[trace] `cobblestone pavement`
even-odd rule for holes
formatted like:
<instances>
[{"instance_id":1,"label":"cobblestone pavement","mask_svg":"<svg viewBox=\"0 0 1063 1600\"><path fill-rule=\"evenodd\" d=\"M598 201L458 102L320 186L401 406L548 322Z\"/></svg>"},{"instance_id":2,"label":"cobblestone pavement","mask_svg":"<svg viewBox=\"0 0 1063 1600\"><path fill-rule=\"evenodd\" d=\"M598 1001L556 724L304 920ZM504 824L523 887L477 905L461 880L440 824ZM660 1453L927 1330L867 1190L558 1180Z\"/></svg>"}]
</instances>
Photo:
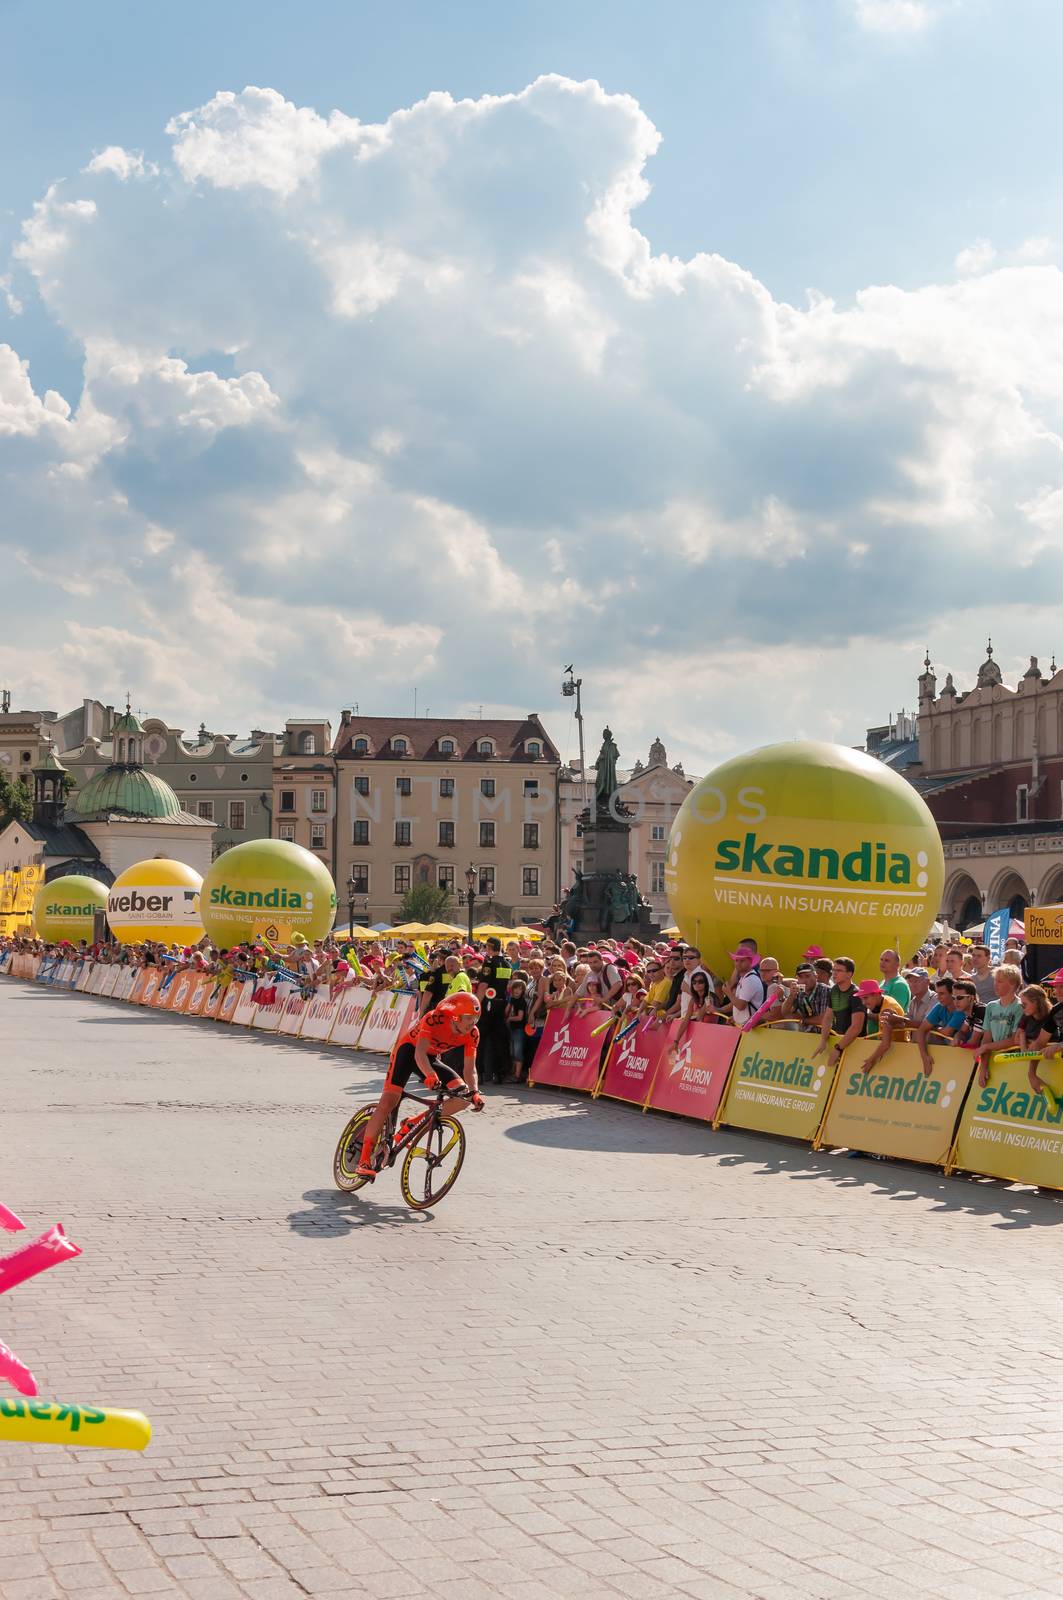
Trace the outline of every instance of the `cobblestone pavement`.
<instances>
[{"instance_id":1,"label":"cobblestone pavement","mask_svg":"<svg viewBox=\"0 0 1063 1600\"><path fill-rule=\"evenodd\" d=\"M691 1600L1050 1596L1063 1594L1063 1421L1056 1396L1063 1202L1047 1195L882 1163L851 1161L544 1091L496 1090L486 1116L469 1121L470 1150L457 1188L431 1216L407 1211L392 1172L364 1200L331 1190L331 1152L348 1113L378 1088L380 1061L0 981L0 1194L35 1230L61 1219L86 1254L3 1297L0 1333L32 1364L46 1396L144 1409L156 1433L145 1455L0 1444L0 1592L5 1600L163 1596L208 1600L369 1600L689 1596Z\"/></svg>"}]
</instances>

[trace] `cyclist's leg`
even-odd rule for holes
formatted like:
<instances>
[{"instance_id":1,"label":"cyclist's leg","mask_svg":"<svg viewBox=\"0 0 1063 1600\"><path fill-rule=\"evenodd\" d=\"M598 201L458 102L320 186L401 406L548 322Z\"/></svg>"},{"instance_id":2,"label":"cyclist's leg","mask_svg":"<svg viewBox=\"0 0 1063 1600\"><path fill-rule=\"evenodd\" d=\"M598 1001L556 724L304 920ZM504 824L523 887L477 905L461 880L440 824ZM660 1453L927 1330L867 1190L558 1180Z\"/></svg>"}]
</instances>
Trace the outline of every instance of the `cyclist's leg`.
<instances>
[{"instance_id":1,"label":"cyclist's leg","mask_svg":"<svg viewBox=\"0 0 1063 1600\"><path fill-rule=\"evenodd\" d=\"M358 1170L370 1167L377 1142L389 1115L399 1103L411 1073L417 1070L415 1060L415 1046L406 1042L401 1042L394 1048L390 1060L384 1088L377 1106L366 1127Z\"/></svg>"},{"instance_id":2,"label":"cyclist's leg","mask_svg":"<svg viewBox=\"0 0 1063 1600\"><path fill-rule=\"evenodd\" d=\"M475 1053L466 1053L461 1045L437 1058L436 1066L440 1075L450 1087L459 1087L463 1084L471 1092L472 1100L466 1098L446 1100L442 1108L442 1115L459 1115L471 1104L479 1110L483 1103L478 1088Z\"/></svg>"}]
</instances>

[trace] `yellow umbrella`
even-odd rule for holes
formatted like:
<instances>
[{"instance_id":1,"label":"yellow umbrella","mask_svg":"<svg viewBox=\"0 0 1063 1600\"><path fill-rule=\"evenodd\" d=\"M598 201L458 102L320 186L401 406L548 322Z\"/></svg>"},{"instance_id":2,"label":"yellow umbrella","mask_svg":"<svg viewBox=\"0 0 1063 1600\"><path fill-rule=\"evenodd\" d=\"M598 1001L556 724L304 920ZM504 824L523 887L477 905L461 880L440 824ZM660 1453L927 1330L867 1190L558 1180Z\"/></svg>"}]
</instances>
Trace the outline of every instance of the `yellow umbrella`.
<instances>
[{"instance_id":1,"label":"yellow umbrella","mask_svg":"<svg viewBox=\"0 0 1063 1600\"><path fill-rule=\"evenodd\" d=\"M443 922L436 922L425 926L423 932L435 936L458 935L466 932L460 926Z\"/></svg>"},{"instance_id":2,"label":"yellow umbrella","mask_svg":"<svg viewBox=\"0 0 1063 1600\"><path fill-rule=\"evenodd\" d=\"M662 937L675 937L680 934L680 930L677 925L662 930Z\"/></svg>"},{"instance_id":3,"label":"yellow umbrella","mask_svg":"<svg viewBox=\"0 0 1063 1600\"><path fill-rule=\"evenodd\" d=\"M367 941L377 941L381 936L372 929L359 926L355 926L353 933L346 927L334 930L334 935L338 940L343 938Z\"/></svg>"},{"instance_id":4,"label":"yellow umbrella","mask_svg":"<svg viewBox=\"0 0 1063 1600\"><path fill-rule=\"evenodd\" d=\"M393 927L382 937L388 938L399 937L420 937L431 930L421 922L410 922Z\"/></svg>"},{"instance_id":5,"label":"yellow umbrella","mask_svg":"<svg viewBox=\"0 0 1063 1600\"><path fill-rule=\"evenodd\" d=\"M543 939L544 935L541 930L537 930L522 926L512 930L511 936L517 940L539 941Z\"/></svg>"},{"instance_id":6,"label":"yellow umbrella","mask_svg":"<svg viewBox=\"0 0 1063 1600\"><path fill-rule=\"evenodd\" d=\"M486 924L474 928L473 933L475 939L483 939L491 937L507 939L513 936L513 930L499 925Z\"/></svg>"}]
</instances>

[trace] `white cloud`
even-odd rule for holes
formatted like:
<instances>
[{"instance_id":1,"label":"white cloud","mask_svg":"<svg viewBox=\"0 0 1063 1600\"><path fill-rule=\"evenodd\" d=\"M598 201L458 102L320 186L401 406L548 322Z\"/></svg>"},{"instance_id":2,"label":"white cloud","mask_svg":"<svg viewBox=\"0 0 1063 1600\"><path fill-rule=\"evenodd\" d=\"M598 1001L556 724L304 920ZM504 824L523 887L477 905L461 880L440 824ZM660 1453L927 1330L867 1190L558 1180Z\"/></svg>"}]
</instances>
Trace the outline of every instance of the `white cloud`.
<instances>
[{"instance_id":1,"label":"white cloud","mask_svg":"<svg viewBox=\"0 0 1063 1600\"><path fill-rule=\"evenodd\" d=\"M981 274L990 269L996 260L997 252L991 241L981 238L963 249L956 256L954 265L958 273L965 276Z\"/></svg>"},{"instance_id":2,"label":"white cloud","mask_svg":"<svg viewBox=\"0 0 1063 1600\"><path fill-rule=\"evenodd\" d=\"M859 26L872 33L896 37L919 35L928 30L937 18L937 8L925 0L851 0L852 15Z\"/></svg>"},{"instance_id":3,"label":"white cloud","mask_svg":"<svg viewBox=\"0 0 1063 1600\"><path fill-rule=\"evenodd\" d=\"M415 680L436 710L472 704L548 709L558 665L577 656L596 698L642 743L678 724L697 762L737 740L859 726L908 692L925 644L977 634L984 589L996 637L1026 641L1030 550L1044 587L1063 578L1059 512L1063 473L1063 275L1032 242L995 260L982 240L960 254L957 280L910 290L870 287L845 308L816 295L801 309L779 302L745 269L708 249L688 260L658 255L635 223L660 135L631 97L547 77L518 93L458 101L438 93L376 125L293 105L271 89L227 93L172 119L173 159L158 166L110 149L44 196L25 223L17 270L84 355L84 385L76 405L35 390L24 361L0 346L0 467L7 499L0 534L18 592L0 652L0 670L21 684L44 618L64 637L47 703L140 683L139 700L184 722L279 724L295 704L332 712L346 700L388 711ZM966 635L951 622L959 570L972 621Z\"/></svg>"},{"instance_id":4,"label":"white cloud","mask_svg":"<svg viewBox=\"0 0 1063 1600\"><path fill-rule=\"evenodd\" d=\"M125 151L122 147L112 145L97 153L83 170L87 174L93 175L105 173L109 173L125 183L132 178L157 174L158 168L152 163L146 162L142 153Z\"/></svg>"}]
</instances>

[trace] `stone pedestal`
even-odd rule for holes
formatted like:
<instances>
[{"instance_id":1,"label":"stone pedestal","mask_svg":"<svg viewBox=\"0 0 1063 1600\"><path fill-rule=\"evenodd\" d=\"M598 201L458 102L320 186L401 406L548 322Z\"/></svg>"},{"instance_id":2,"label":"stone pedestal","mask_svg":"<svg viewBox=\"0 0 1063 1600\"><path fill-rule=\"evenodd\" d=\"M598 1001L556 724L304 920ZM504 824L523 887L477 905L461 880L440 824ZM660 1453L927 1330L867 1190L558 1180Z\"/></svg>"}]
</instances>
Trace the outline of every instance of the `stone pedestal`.
<instances>
[{"instance_id":1,"label":"stone pedestal","mask_svg":"<svg viewBox=\"0 0 1063 1600\"><path fill-rule=\"evenodd\" d=\"M598 812L596 816L587 812L583 821L584 899L578 911L571 937L578 943L605 936L621 940L632 937L650 943L660 935L659 925L652 921L648 906L637 920L613 921L608 890L617 872L626 875L629 870L629 823L611 813Z\"/></svg>"}]
</instances>

